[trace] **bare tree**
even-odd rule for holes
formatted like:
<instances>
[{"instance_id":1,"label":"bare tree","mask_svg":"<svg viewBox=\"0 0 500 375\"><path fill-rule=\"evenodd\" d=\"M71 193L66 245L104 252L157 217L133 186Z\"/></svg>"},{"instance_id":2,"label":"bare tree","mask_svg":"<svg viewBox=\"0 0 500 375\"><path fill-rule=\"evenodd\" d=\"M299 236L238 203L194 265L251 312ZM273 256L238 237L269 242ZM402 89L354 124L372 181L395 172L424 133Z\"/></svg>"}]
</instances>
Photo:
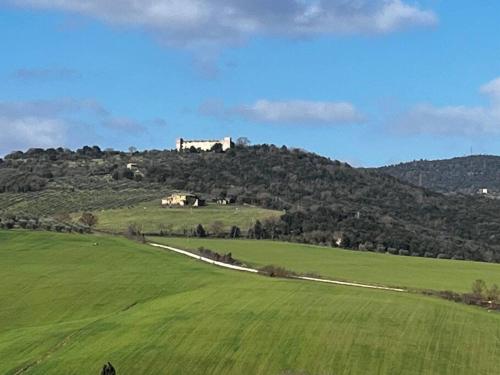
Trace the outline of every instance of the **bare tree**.
<instances>
[{"instance_id":1,"label":"bare tree","mask_svg":"<svg viewBox=\"0 0 500 375\"><path fill-rule=\"evenodd\" d=\"M215 221L211 223L210 228L210 232L216 236L216 237L220 237L223 236L224 232L224 225L222 221Z\"/></svg>"},{"instance_id":2,"label":"bare tree","mask_svg":"<svg viewBox=\"0 0 500 375\"><path fill-rule=\"evenodd\" d=\"M477 298L483 298L487 290L485 281L484 280L478 279L477 281L476 279L472 285L472 294Z\"/></svg>"},{"instance_id":3,"label":"bare tree","mask_svg":"<svg viewBox=\"0 0 500 375\"><path fill-rule=\"evenodd\" d=\"M98 222L98 217L95 215L89 212L84 212L79 219L80 222L90 228L94 227Z\"/></svg>"},{"instance_id":4,"label":"bare tree","mask_svg":"<svg viewBox=\"0 0 500 375\"><path fill-rule=\"evenodd\" d=\"M487 299L495 303L500 302L500 290L497 284L493 284L487 291Z\"/></svg>"},{"instance_id":5,"label":"bare tree","mask_svg":"<svg viewBox=\"0 0 500 375\"><path fill-rule=\"evenodd\" d=\"M240 137L236 140L236 144L239 146L247 147L248 146L252 143L251 142L247 137Z\"/></svg>"}]
</instances>

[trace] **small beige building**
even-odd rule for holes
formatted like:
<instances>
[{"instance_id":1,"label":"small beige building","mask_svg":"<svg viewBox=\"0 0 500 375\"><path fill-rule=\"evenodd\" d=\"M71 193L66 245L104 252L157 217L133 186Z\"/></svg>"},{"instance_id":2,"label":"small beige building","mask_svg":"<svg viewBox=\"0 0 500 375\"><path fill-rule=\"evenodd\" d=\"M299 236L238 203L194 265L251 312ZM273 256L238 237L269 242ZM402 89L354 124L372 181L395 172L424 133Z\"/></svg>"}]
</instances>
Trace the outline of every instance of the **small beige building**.
<instances>
[{"instance_id":1,"label":"small beige building","mask_svg":"<svg viewBox=\"0 0 500 375\"><path fill-rule=\"evenodd\" d=\"M196 195L188 193L175 193L162 199L162 206L179 206L183 207L185 206L198 207L204 205L204 201Z\"/></svg>"}]
</instances>

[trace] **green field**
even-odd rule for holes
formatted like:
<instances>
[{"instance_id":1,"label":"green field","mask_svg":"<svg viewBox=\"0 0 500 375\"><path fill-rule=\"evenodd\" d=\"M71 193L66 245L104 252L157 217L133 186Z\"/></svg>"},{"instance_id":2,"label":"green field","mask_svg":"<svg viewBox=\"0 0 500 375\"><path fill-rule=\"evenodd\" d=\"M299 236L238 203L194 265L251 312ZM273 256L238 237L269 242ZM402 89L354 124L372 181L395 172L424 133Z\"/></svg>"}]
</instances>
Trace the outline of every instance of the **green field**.
<instances>
[{"instance_id":1,"label":"green field","mask_svg":"<svg viewBox=\"0 0 500 375\"><path fill-rule=\"evenodd\" d=\"M225 270L120 238L31 232L0 232L0 374L98 374L101 365L109 359L121 375L131 374L333 374L448 374L452 375L497 374L500 351L500 315L480 309L420 295L331 286L291 280L277 279Z\"/></svg>"},{"instance_id":2,"label":"green field","mask_svg":"<svg viewBox=\"0 0 500 375\"><path fill-rule=\"evenodd\" d=\"M471 284L477 279L483 279L489 284L495 283L500 285L500 264L407 257L365 252L361 252L308 245L267 241L206 239L186 238L151 238L152 241L188 249L196 249L201 246L222 252L231 252L235 258L257 267L271 264L283 266L294 271L302 273L315 273L325 277L343 280L420 289L449 290L460 292L470 291Z\"/></svg>"},{"instance_id":3,"label":"green field","mask_svg":"<svg viewBox=\"0 0 500 375\"><path fill-rule=\"evenodd\" d=\"M161 207L158 200L140 204L130 207L99 211L95 212L99 219L98 229L108 231L119 232L123 233L130 224L134 223L139 225L144 232L159 232L161 228L169 232L182 233L186 232L189 233L199 224L203 225L207 231L210 231L211 226L214 222L219 221L223 224L226 231L229 231L231 226L236 225L244 232L255 223L256 220L261 220L282 215L283 212L264 209L259 207L234 205L223 206L214 204L210 204L204 207L194 208L189 207L165 208Z\"/></svg>"}]
</instances>

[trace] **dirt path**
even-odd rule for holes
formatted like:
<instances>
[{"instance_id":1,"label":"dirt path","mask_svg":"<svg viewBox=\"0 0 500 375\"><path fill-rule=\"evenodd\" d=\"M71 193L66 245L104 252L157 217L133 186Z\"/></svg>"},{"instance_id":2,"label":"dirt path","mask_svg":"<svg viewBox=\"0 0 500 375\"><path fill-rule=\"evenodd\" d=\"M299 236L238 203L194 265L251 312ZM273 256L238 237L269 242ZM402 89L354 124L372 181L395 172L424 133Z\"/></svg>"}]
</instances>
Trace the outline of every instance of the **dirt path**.
<instances>
[{"instance_id":1,"label":"dirt path","mask_svg":"<svg viewBox=\"0 0 500 375\"><path fill-rule=\"evenodd\" d=\"M197 255L191 252L172 247L170 246L153 243L147 243L154 247L165 249L171 251L196 259L204 262L222 267L240 271L254 273L260 272L256 269L249 268L231 265L226 263L215 261L211 259ZM373 285L333 280L314 278L302 276L296 276L295 279L314 282L318 282L338 285L355 287L381 290L397 292L406 292L406 289L395 288Z\"/></svg>"}]
</instances>

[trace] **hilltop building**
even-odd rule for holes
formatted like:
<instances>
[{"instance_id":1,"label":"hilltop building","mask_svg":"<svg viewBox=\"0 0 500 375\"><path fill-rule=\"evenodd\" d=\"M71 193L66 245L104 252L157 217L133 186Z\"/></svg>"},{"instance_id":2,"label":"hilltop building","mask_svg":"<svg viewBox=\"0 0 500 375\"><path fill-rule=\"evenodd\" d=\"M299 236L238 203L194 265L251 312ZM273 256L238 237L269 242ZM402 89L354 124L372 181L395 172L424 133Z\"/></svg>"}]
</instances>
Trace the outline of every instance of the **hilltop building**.
<instances>
[{"instance_id":1,"label":"hilltop building","mask_svg":"<svg viewBox=\"0 0 500 375\"><path fill-rule=\"evenodd\" d=\"M163 198L161 202L162 206L179 206L183 207L187 206L196 207L205 206L205 201L199 198L197 195L188 193L175 193L171 195Z\"/></svg>"},{"instance_id":2,"label":"hilltop building","mask_svg":"<svg viewBox=\"0 0 500 375\"><path fill-rule=\"evenodd\" d=\"M231 137L226 137L221 140L185 140L182 138L177 139L176 143L176 147L177 151L189 150L192 146L196 149L200 149L203 151L210 151L215 145L220 144L222 147L222 151L226 151L232 148L233 146Z\"/></svg>"}]
</instances>

